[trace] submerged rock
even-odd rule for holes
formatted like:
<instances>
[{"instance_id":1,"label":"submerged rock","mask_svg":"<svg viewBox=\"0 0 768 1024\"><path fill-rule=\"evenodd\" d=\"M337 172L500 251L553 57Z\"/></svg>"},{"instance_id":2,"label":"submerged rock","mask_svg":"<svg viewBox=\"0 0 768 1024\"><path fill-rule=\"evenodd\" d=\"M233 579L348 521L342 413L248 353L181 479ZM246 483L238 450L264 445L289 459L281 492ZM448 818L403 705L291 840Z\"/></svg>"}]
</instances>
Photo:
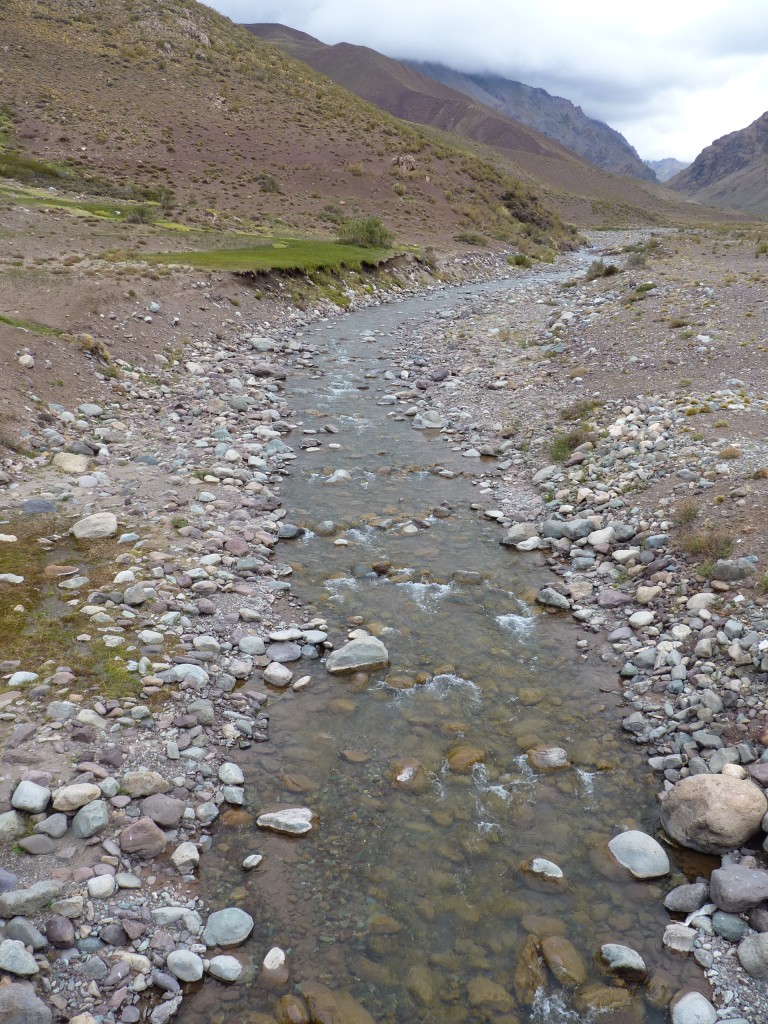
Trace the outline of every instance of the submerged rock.
<instances>
[{"instance_id":1,"label":"submerged rock","mask_svg":"<svg viewBox=\"0 0 768 1024\"><path fill-rule=\"evenodd\" d=\"M312 827L313 812L308 807L293 807L265 813L257 817L257 825L261 828L289 835L301 836L310 831Z\"/></svg>"},{"instance_id":2,"label":"submerged rock","mask_svg":"<svg viewBox=\"0 0 768 1024\"><path fill-rule=\"evenodd\" d=\"M325 665L328 672L332 674L341 674L373 670L384 668L389 664L389 657L387 649L381 641L371 635L350 641L327 657Z\"/></svg>"}]
</instances>

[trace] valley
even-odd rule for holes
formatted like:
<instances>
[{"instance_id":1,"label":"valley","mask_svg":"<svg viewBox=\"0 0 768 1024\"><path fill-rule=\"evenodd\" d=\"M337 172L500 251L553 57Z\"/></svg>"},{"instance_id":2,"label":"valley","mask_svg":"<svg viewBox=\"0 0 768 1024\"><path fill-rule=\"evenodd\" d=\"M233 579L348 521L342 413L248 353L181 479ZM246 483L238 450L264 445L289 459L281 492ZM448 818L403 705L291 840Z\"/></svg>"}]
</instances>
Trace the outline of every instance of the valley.
<instances>
[{"instance_id":1,"label":"valley","mask_svg":"<svg viewBox=\"0 0 768 1024\"><path fill-rule=\"evenodd\" d=\"M506 116L461 107L466 134L431 116L403 121L204 6L183 2L9 0L0 13L5 39L0 156L0 1024L572 1024L768 1024L765 824L768 819L768 441L765 434L768 252L764 224L750 213L706 207L654 184L607 172ZM397 103L412 103L426 86L411 77ZM414 71L382 57L387 82ZM435 92L443 113L458 100Z\"/></svg>"}]
</instances>

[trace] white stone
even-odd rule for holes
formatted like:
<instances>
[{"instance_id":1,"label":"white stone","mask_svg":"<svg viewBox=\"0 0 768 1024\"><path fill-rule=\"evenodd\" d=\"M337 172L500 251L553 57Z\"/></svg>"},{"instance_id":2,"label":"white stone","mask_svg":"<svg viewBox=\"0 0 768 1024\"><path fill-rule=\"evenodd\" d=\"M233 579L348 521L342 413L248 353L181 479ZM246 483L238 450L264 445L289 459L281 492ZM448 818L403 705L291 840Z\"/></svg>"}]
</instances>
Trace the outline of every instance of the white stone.
<instances>
[{"instance_id":1,"label":"white stone","mask_svg":"<svg viewBox=\"0 0 768 1024\"><path fill-rule=\"evenodd\" d=\"M87 880L87 887L89 895L92 899L106 899L110 897L114 894L116 887L116 882L114 876L108 874L96 876Z\"/></svg>"},{"instance_id":2,"label":"white stone","mask_svg":"<svg viewBox=\"0 0 768 1024\"><path fill-rule=\"evenodd\" d=\"M69 532L78 539L96 539L114 536L118 528L117 519L113 512L99 512L85 518L74 524Z\"/></svg>"},{"instance_id":3,"label":"white stone","mask_svg":"<svg viewBox=\"0 0 768 1024\"><path fill-rule=\"evenodd\" d=\"M312 827L313 812L308 807L293 807L265 813L259 816L257 820L257 825L262 828L292 835L303 835L310 831Z\"/></svg>"}]
</instances>

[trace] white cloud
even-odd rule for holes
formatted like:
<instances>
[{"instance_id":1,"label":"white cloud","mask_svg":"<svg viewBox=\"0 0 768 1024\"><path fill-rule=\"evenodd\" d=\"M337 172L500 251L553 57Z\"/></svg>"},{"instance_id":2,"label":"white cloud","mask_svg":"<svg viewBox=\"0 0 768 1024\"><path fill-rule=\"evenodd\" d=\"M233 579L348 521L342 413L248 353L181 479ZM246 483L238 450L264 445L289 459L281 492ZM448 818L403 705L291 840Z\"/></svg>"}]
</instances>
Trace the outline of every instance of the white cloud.
<instances>
[{"instance_id":1,"label":"white cloud","mask_svg":"<svg viewBox=\"0 0 768 1024\"><path fill-rule=\"evenodd\" d=\"M329 43L345 41L371 46L392 56L442 62L464 71L493 72L563 95L622 132L646 159L673 156L690 160L716 137L745 126L768 108L768 3L756 0L647 0L641 5L605 0L550 0L536 5L524 0L389 0L386 4L369 4L351 0L209 0L210 5L239 22L276 21L307 32Z\"/></svg>"}]
</instances>

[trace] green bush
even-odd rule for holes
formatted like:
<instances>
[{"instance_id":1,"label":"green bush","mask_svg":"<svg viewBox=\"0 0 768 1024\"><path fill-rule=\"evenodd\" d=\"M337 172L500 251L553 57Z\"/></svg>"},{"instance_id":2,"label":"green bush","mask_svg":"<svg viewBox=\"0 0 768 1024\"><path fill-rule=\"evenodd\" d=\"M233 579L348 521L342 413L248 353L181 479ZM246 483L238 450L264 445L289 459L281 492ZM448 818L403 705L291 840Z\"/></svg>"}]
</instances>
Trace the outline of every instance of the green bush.
<instances>
[{"instance_id":1,"label":"green bush","mask_svg":"<svg viewBox=\"0 0 768 1024\"><path fill-rule=\"evenodd\" d=\"M475 232L468 231L459 233L453 236L455 241L470 245L482 247L488 244L487 238L482 234Z\"/></svg>"},{"instance_id":2,"label":"green bush","mask_svg":"<svg viewBox=\"0 0 768 1024\"><path fill-rule=\"evenodd\" d=\"M527 268L532 266L532 260L525 253L517 253L507 257L507 262L512 266Z\"/></svg>"},{"instance_id":3,"label":"green bush","mask_svg":"<svg viewBox=\"0 0 768 1024\"><path fill-rule=\"evenodd\" d=\"M125 218L128 223L137 224L148 224L153 222L156 216L157 208L146 204L137 204L130 209Z\"/></svg>"},{"instance_id":4,"label":"green bush","mask_svg":"<svg viewBox=\"0 0 768 1024\"><path fill-rule=\"evenodd\" d=\"M550 457L553 462L564 462L573 454L574 450L589 439L587 432L580 427L568 432L556 432L551 442L549 451Z\"/></svg>"},{"instance_id":5,"label":"green bush","mask_svg":"<svg viewBox=\"0 0 768 1024\"><path fill-rule=\"evenodd\" d=\"M599 278L613 276L619 273L618 267L613 264L606 264L601 258L592 262L586 272L585 278L588 282Z\"/></svg>"},{"instance_id":6,"label":"green bush","mask_svg":"<svg viewBox=\"0 0 768 1024\"><path fill-rule=\"evenodd\" d=\"M382 223L379 218L355 218L347 220L340 225L337 240L340 244L353 245L374 248L387 248L391 246L393 239L393 235Z\"/></svg>"}]
</instances>

